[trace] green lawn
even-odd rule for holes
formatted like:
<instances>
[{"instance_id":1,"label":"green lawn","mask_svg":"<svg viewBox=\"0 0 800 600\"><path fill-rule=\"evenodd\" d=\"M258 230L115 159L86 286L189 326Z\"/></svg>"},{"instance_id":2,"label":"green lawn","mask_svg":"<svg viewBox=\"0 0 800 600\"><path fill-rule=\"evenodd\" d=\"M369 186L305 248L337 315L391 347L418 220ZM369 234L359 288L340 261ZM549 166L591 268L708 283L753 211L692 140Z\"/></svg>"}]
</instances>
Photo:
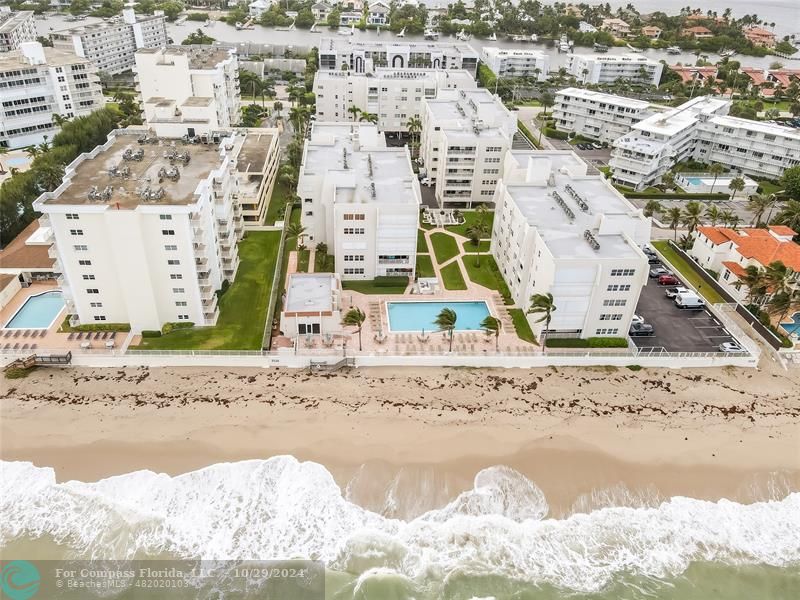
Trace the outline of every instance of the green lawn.
<instances>
[{"instance_id":1,"label":"green lawn","mask_svg":"<svg viewBox=\"0 0 800 600\"><path fill-rule=\"evenodd\" d=\"M276 220L281 220L283 216L284 207L291 198L291 194L288 188L278 180L276 179L270 199L265 218L265 222L268 226L274 224Z\"/></svg>"},{"instance_id":2,"label":"green lawn","mask_svg":"<svg viewBox=\"0 0 800 600\"><path fill-rule=\"evenodd\" d=\"M418 254L416 261L416 273L418 277L435 277L435 273L430 255L424 254Z\"/></svg>"},{"instance_id":3,"label":"green lawn","mask_svg":"<svg viewBox=\"0 0 800 600\"><path fill-rule=\"evenodd\" d=\"M332 255L315 252L315 272L322 273L331 273L335 271L335 257Z\"/></svg>"},{"instance_id":4,"label":"green lawn","mask_svg":"<svg viewBox=\"0 0 800 600\"><path fill-rule=\"evenodd\" d=\"M306 249L301 250L297 251L297 272L304 273L308 273L309 262L310 256L310 250Z\"/></svg>"},{"instance_id":5,"label":"green lawn","mask_svg":"<svg viewBox=\"0 0 800 600\"><path fill-rule=\"evenodd\" d=\"M466 231L478 220L478 213L475 211L461 211L465 219L465 223L461 224L462 225L449 226L445 229L465 237L469 237ZM485 223L487 227L487 237L490 237L493 225L494 213L493 211L487 211L485 214Z\"/></svg>"},{"instance_id":6,"label":"green lawn","mask_svg":"<svg viewBox=\"0 0 800 600\"><path fill-rule=\"evenodd\" d=\"M467 288L466 283L465 283L459 267L458 261L454 261L440 270L445 289L450 290L466 290Z\"/></svg>"},{"instance_id":7,"label":"green lawn","mask_svg":"<svg viewBox=\"0 0 800 600\"><path fill-rule=\"evenodd\" d=\"M783 190L783 186L773 183L768 180L759 180L758 183L759 187L761 188L764 195L769 195Z\"/></svg>"},{"instance_id":8,"label":"green lawn","mask_svg":"<svg viewBox=\"0 0 800 600\"><path fill-rule=\"evenodd\" d=\"M408 286L376 286L374 280L364 280L362 281L342 281L342 288L345 290L350 290L359 292L365 294L403 294Z\"/></svg>"},{"instance_id":9,"label":"green lawn","mask_svg":"<svg viewBox=\"0 0 800 600\"><path fill-rule=\"evenodd\" d=\"M517 335L521 340L538 345L538 343L533 334L525 314L522 309L509 309L509 313L511 316Z\"/></svg>"},{"instance_id":10,"label":"green lawn","mask_svg":"<svg viewBox=\"0 0 800 600\"><path fill-rule=\"evenodd\" d=\"M280 239L280 231L251 231L239 245L240 264L235 280L219 302L220 312L217 326L211 327L198 327L175 331L158 338L144 338L139 348L151 349L260 350L274 271L278 261L277 253Z\"/></svg>"},{"instance_id":11,"label":"green lawn","mask_svg":"<svg viewBox=\"0 0 800 600\"><path fill-rule=\"evenodd\" d=\"M510 304L510 292L499 270L493 257L489 255L481 256L479 266L475 265L475 255L462 257L462 261L469 277L471 281L490 289L500 292L506 302Z\"/></svg>"},{"instance_id":12,"label":"green lawn","mask_svg":"<svg viewBox=\"0 0 800 600\"><path fill-rule=\"evenodd\" d=\"M478 246L473 245L471 241L463 242L462 246L465 253L476 253L479 251L483 253L487 253L490 248L490 240L481 240Z\"/></svg>"},{"instance_id":13,"label":"green lawn","mask_svg":"<svg viewBox=\"0 0 800 600\"><path fill-rule=\"evenodd\" d=\"M664 257L676 271L678 271L683 279L690 284L710 303L722 303L727 302L707 283L706 283L690 264L675 252L666 239L659 241L653 241L652 244Z\"/></svg>"},{"instance_id":14,"label":"green lawn","mask_svg":"<svg viewBox=\"0 0 800 600\"><path fill-rule=\"evenodd\" d=\"M442 232L437 232L432 234L431 235L431 240L438 265L441 264L460 254L456 239L454 237Z\"/></svg>"},{"instance_id":15,"label":"green lawn","mask_svg":"<svg viewBox=\"0 0 800 600\"><path fill-rule=\"evenodd\" d=\"M426 254L430 252L424 233L425 230L419 229L417 239L417 253L421 253Z\"/></svg>"}]
</instances>

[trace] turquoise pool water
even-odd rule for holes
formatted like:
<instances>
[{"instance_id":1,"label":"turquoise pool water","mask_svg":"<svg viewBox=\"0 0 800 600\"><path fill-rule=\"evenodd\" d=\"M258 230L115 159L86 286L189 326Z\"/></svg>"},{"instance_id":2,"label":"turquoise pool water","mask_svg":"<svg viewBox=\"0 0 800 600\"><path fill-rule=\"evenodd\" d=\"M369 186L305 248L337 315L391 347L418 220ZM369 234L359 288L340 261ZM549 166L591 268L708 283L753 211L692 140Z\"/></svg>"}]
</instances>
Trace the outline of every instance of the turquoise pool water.
<instances>
[{"instance_id":1,"label":"turquoise pool water","mask_svg":"<svg viewBox=\"0 0 800 600\"><path fill-rule=\"evenodd\" d=\"M50 327L66 304L60 291L52 291L29 297L4 327L8 329L45 329Z\"/></svg>"},{"instance_id":2,"label":"turquoise pool water","mask_svg":"<svg viewBox=\"0 0 800 600\"><path fill-rule=\"evenodd\" d=\"M702 179L696 177L692 177L687 179L687 182L692 185L697 186L702 184Z\"/></svg>"},{"instance_id":3,"label":"turquoise pool water","mask_svg":"<svg viewBox=\"0 0 800 600\"><path fill-rule=\"evenodd\" d=\"M791 322L782 322L781 327L789 334L798 333L800 336L800 312L793 314Z\"/></svg>"},{"instance_id":4,"label":"turquoise pool water","mask_svg":"<svg viewBox=\"0 0 800 600\"><path fill-rule=\"evenodd\" d=\"M455 331L481 330L480 323L490 312L485 301L452 301L448 302L430 301L410 301L406 302L387 302L387 308L390 330L392 332L417 332L423 329L434 332L437 328L434 321L443 308L450 308L455 311L457 316Z\"/></svg>"}]
</instances>

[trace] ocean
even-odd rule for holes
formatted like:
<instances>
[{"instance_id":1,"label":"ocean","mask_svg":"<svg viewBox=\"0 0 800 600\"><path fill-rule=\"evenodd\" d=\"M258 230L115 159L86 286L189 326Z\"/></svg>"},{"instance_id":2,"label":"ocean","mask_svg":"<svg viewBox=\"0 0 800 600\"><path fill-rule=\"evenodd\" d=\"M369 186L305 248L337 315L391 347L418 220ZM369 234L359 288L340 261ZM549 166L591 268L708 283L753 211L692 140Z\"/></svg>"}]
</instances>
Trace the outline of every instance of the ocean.
<instances>
[{"instance_id":1,"label":"ocean","mask_svg":"<svg viewBox=\"0 0 800 600\"><path fill-rule=\"evenodd\" d=\"M244 560L308 558L325 564L325 597L331 600L471 599L602 600L620 599L663 600L779 600L796 598L800 582L800 493L775 493L775 497L746 505L726 500L712 502L683 497L608 504L560 518L550 518L547 499L535 483L508 467L496 466L478 472L473 487L444 504L408 518L390 517L395 490L387 490L384 511L367 510L352 501L324 466L281 455L268 459L219 464L174 477L143 470L90 483L57 483L53 470L22 462L0 462L0 555L3 560L106 559L177 559ZM202 597L175 593L163 598ZM133 592L120 597L131 599L145 598Z\"/></svg>"}]
</instances>

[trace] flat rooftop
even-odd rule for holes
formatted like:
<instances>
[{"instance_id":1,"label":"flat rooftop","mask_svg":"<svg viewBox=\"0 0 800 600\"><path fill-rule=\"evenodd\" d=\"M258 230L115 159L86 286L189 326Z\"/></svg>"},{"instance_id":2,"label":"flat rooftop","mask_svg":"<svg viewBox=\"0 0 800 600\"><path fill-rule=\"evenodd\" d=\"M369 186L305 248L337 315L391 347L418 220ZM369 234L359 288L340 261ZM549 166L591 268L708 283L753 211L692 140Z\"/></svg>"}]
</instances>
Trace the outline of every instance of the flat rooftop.
<instances>
[{"instance_id":1,"label":"flat rooftop","mask_svg":"<svg viewBox=\"0 0 800 600\"><path fill-rule=\"evenodd\" d=\"M169 61L169 57L180 56L184 56L188 57L189 67L193 69L212 69L221 63L229 59L232 53L230 48L222 46L204 45L173 46L174 45L163 48L143 48L137 49L136 53L141 54L162 55L165 61Z\"/></svg>"},{"instance_id":2,"label":"flat rooftop","mask_svg":"<svg viewBox=\"0 0 800 600\"><path fill-rule=\"evenodd\" d=\"M316 79L323 80L327 79L332 80L348 78L362 78L376 80L424 80L434 78L445 81L452 79L462 82L475 82L474 78L470 72L464 69L451 69L403 68L377 67L370 73L359 73L351 71L318 70L315 75Z\"/></svg>"},{"instance_id":3,"label":"flat rooftop","mask_svg":"<svg viewBox=\"0 0 800 600\"><path fill-rule=\"evenodd\" d=\"M729 116L715 116L709 120L713 123L720 126L759 132L789 138L796 140L800 140L800 130L782 125Z\"/></svg>"},{"instance_id":4,"label":"flat rooftop","mask_svg":"<svg viewBox=\"0 0 800 600\"><path fill-rule=\"evenodd\" d=\"M618 233L602 234L604 220L640 219L641 213L607 185L601 176L571 175L562 171L566 168L575 171L577 158L570 153L549 153L536 155L529 152L511 152L523 169L533 155L534 160L549 159L554 177L552 181L510 183L506 186L508 192L529 224L535 227L554 257L565 259L614 258L637 258L641 253ZM595 250L583 237L586 230L591 231L599 243L599 249ZM557 202L556 195L560 197L570 214ZM573 193L584 201L585 209L577 201ZM567 186L573 189L571 194ZM544 162L539 167L546 167Z\"/></svg>"},{"instance_id":5,"label":"flat rooftop","mask_svg":"<svg viewBox=\"0 0 800 600\"><path fill-rule=\"evenodd\" d=\"M431 42L427 41L413 42L389 42L377 40L355 40L351 38L346 38L323 37L320 41L319 50L320 54L360 51L404 53L436 53L457 52L465 56L478 58L478 53L465 43L459 42Z\"/></svg>"},{"instance_id":6,"label":"flat rooftop","mask_svg":"<svg viewBox=\"0 0 800 600\"><path fill-rule=\"evenodd\" d=\"M437 125L443 130L468 133L469 137L474 136L474 125L476 120L481 120L480 133L499 133L506 130L505 125L511 130L506 132L512 135L516 127L516 117L496 98L487 89L462 90L442 90L436 98L425 101Z\"/></svg>"},{"instance_id":7,"label":"flat rooftop","mask_svg":"<svg viewBox=\"0 0 800 600\"><path fill-rule=\"evenodd\" d=\"M418 184L410 163L407 148L387 148L382 134L378 133L376 125L339 123L315 123L312 127L311 139L306 142L303 173L307 175L323 174L335 175L336 203L366 203L419 204ZM353 135L358 132L359 145L357 150Z\"/></svg>"},{"instance_id":8,"label":"flat rooftop","mask_svg":"<svg viewBox=\"0 0 800 600\"><path fill-rule=\"evenodd\" d=\"M14 30L22 23L33 16L33 11L17 11L19 12L4 13L0 13L0 34L4 33L8 33Z\"/></svg>"},{"instance_id":9,"label":"flat rooftop","mask_svg":"<svg viewBox=\"0 0 800 600\"><path fill-rule=\"evenodd\" d=\"M49 47L43 47L46 64L48 66L63 66L77 64L89 64L87 60L78 56L71 52ZM30 61L24 56L20 50L14 50L12 51L0 53L0 72L4 72L10 70L18 70L21 68L34 68L40 65L32 65Z\"/></svg>"},{"instance_id":10,"label":"flat rooftop","mask_svg":"<svg viewBox=\"0 0 800 600\"><path fill-rule=\"evenodd\" d=\"M580 54L576 54L572 55L574 58L589 61L593 61L603 63L631 63L653 65L657 65L661 63L639 54L629 53L630 54L614 55Z\"/></svg>"},{"instance_id":11,"label":"flat rooftop","mask_svg":"<svg viewBox=\"0 0 800 600\"><path fill-rule=\"evenodd\" d=\"M335 274L327 273L299 274L295 273L289 275L284 313L304 313L333 312L333 295L339 289L338 279Z\"/></svg>"},{"instance_id":12,"label":"flat rooftop","mask_svg":"<svg viewBox=\"0 0 800 600\"><path fill-rule=\"evenodd\" d=\"M663 113L653 115L633 126L633 131L642 130L657 134L670 136L680 132L696 123L699 114L705 114L712 116L730 104L729 100L707 96L703 96L688 101L678 107Z\"/></svg>"},{"instance_id":13,"label":"flat rooftop","mask_svg":"<svg viewBox=\"0 0 800 600\"><path fill-rule=\"evenodd\" d=\"M79 158L70 165L64 183L65 187L57 197L44 200L47 204L85 205L90 204L107 205L124 209L133 209L141 204L160 205L180 205L192 203L198 184L222 164L221 153L218 144L182 144L180 140L161 138L157 144L139 144L137 141L142 131L131 132L119 131L112 135L108 147L98 147L83 159ZM173 152L189 152L190 162L186 165L177 160L172 165L164 153ZM169 170L173 165L178 168L181 177L176 181L159 177L159 172L162 168ZM101 192L109 186L112 191L110 200L90 199L89 194L92 189ZM149 188L152 192L163 188L163 198L144 201L139 194ZM141 161L125 160L123 156L127 149L133 152L141 149L145 154ZM109 171L114 168L122 169L128 167L129 177L113 176ZM237 136L236 143L242 144L242 136ZM73 173L68 172L75 165Z\"/></svg>"},{"instance_id":14,"label":"flat rooftop","mask_svg":"<svg viewBox=\"0 0 800 600\"><path fill-rule=\"evenodd\" d=\"M595 102L603 102L617 106L622 106L639 110L647 109L651 106L649 102L596 91L571 87L560 90L556 92L556 98L561 95L565 95L573 97L586 99Z\"/></svg>"}]
</instances>

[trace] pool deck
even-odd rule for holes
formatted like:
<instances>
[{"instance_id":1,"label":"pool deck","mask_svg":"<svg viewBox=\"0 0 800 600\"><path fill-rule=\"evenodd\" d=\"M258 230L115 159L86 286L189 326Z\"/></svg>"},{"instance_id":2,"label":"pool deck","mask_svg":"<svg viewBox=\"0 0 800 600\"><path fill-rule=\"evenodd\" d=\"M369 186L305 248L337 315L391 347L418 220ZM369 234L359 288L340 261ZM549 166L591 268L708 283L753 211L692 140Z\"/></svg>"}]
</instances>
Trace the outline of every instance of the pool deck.
<instances>
[{"instance_id":1,"label":"pool deck","mask_svg":"<svg viewBox=\"0 0 800 600\"><path fill-rule=\"evenodd\" d=\"M5 325L14 315L21 306L32 296L59 289L55 281L33 282L29 287L20 289L11 300L0 312L0 350L29 350L33 354L38 351L79 350L86 339L77 340L75 335L70 339L70 334L57 332L67 315L66 308L63 308L47 330L35 329L6 329ZM113 340L117 348L122 346L128 334L124 333L117 333L114 337L90 342L93 348L100 348L105 349L105 343Z\"/></svg>"}]
</instances>

